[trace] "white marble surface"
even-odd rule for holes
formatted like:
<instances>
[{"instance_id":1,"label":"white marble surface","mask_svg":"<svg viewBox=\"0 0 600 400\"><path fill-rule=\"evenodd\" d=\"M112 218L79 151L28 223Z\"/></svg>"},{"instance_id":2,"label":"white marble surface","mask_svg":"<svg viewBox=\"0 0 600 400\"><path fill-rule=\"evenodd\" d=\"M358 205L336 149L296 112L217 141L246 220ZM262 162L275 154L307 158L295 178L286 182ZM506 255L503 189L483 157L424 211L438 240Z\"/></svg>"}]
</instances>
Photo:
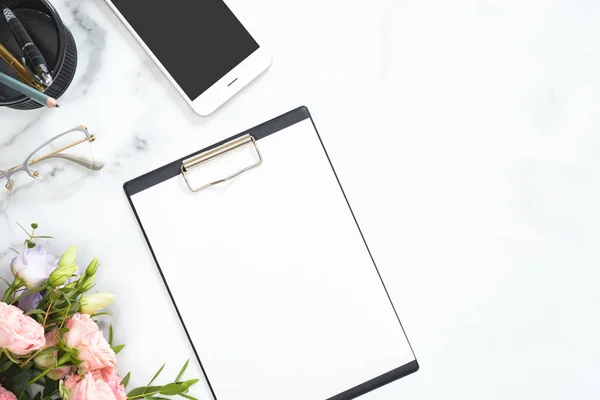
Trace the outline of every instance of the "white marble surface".
<instances>
[{"instance_id":1,"label":"white marble surface","mask_svg":"<svg viewBox=\"0 0 600 400\"><path fill-rule=\"evenodd\" d=\"M172 374L192 354L120 186L128 179L300 105L309 106L423 368L418 373L365 396L365 400L420 399L597 399L600 395L600 251L600 135L600 45L600 3L592 0L456 0L374 0L367 2L332 0L307 0L295 3L270 0L230 0L237 13L245 17L251 30L267 43L275 57L271 70L216 113L206 119L193 114L101 0L58 0L54 2L76 37L81 59L74 85L61 100L62 109L31 112L0 110L0 144L25 154L32 142L84 122L99 136L94 153L108 164L104 171L66 193L53 193L53 202L30 199L13 205L0 220L0 239L8 246L21 238L14 221L38 221L46 232L56 235L55 249L77 241L83 258L98 255L103 263L98 288L113 290L120 298L114 309L117 339L129 344L121 358L120 371L134 370L132 384L142 384L165 359ZM203 384L194 391L201 399L210 399ZM7 266L9 252L4 252L0 262ZM196 363L190 372L200 374Z\"/></svg>"}]
</instances>

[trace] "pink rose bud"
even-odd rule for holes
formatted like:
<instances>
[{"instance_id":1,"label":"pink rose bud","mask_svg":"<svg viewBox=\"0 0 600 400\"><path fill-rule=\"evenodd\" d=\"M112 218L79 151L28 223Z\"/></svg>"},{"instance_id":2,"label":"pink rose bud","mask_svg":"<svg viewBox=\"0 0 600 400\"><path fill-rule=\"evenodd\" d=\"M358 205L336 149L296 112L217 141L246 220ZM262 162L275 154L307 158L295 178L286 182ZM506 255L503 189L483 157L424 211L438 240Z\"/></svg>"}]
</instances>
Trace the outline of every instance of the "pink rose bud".
<instances>
[{"instance_id":1,"label":"pink rose bud","mask_svg":"<svg viewBox=\"0 0 600 400\"><path fill-rule=\"evenodd\" d=\"M36 365L41 368L44 369L48 368L57 363L57 359L58 351L57 347L58 345L57 332L57 328L45 334L45 338L46 342L45 349L36 355L33 360Z\"/></svg>"},{"instance_id":2,"label":"pink rose bud","mask_svg":"<svg viewBox=\"0 0 600 400\"><path fill-rule=\"evenodd\" d=\"M60 380L62 379L72 371L72 367L66 366L65 367L61 367L53 370L46 375L49 379L54 380Z\"/></svg>"},{"instance_id":3,"label":"pink rose bud","mask_svg":"<svg viewBox=\"0 0 600 400\"><path fill-rule=\"evenodd\" d=\"M47 350L39 353L33 360L36 365L41 368L44 369L48 368L56 364L57 360L57 350L51 351L53 350Z\"/></svg>"}]
</instances>

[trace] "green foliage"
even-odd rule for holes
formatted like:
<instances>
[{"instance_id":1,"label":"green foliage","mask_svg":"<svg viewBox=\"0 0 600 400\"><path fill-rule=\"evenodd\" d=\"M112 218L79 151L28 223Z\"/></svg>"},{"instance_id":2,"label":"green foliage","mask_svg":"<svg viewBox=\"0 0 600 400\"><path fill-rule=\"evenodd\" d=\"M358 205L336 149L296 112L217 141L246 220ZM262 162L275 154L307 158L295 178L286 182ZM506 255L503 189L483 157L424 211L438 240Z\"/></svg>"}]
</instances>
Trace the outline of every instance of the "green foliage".
<instances>
[{"instance_id":1,"label":"green foliage","mask_svg":"<svg viewBox=\"0 0 600 400\"><path fill-rule=\"evenodd\" d=\"M17 398L20 398L24 393L28 386L28 383L32 375L32 371L19 368L18 365L13 365L9 368L3 372L4 381L2 382L2 386L13 393L14 393Z\"/></svg>"},{"instance_id":2,"label":"green foliage","mask_svg":"<svg viewBox=\"0 0 600 400\"><path fill-rule=\"evenodd\" d=\"M189 360L187 360L185 364L183 366L175 379L175 383L176 382L180 381L181 378L185 372L188 366L189 362Z\"/></svg>"},{"instance_id":3,"label":"green foliage","mask_svg":"<svg viewBox=\"0 0 600 400\"><path fill-rule=\"evenodd\" d=\"M129 371L120 383L126 388L128 385L130 378L131 375Z\"/></svg>"},{"instance_id":4,"label":"green foliage","mask_svg":"<svg viewBox=\"0 0 600 400\"><path fill-rule=\"evenodd\" d=\"M127 400L144 399L151 400L162 399L166 398L162 396L179 396L191 400L197 400L196 398L188 394L190 387L197 383L199 379L194 379L186 381L179 381L185 372L189 363L188 359L181 369L175 381L161 386L157 385L152 385L162 372L166 364L163 364L153 377L147 386L134 389L127 393ZM129 373L126 377L127 381L129 380Z\"/></svg>"},{"instance_id":5,"label":"green foliage","mask_svg":"<svg viewBox=\"0 0 600 400\"><path fill-rule=\"evenodd\" d=\"M115 353L116 354L120 353L125 347L127 345L123 344L120 344L122 345L113 346L112 348Z\"/></svg>"}]
</instances>

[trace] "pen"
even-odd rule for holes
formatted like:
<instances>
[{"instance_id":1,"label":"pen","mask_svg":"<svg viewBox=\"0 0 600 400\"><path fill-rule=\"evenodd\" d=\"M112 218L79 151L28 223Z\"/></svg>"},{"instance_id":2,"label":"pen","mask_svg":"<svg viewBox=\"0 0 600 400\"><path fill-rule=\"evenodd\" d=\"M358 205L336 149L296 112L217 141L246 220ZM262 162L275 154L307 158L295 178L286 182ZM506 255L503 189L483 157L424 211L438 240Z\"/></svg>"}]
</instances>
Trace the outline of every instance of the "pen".
<instances>
[{"instance_id":1,"label":"pen","mask_svg":"<svg viewBox=\"0 0 600 400\"><path fill-rule=\"evenodd\" d=\"M21 93L22 94L29 97L40 104L51 108L55 107L59 107L55 99L33 88L2 72L0 72L0 83L5 85L10 88Z\"/></svg>"},{"instance_id":2,"label":"pen","mask_svg":"<svg viewBox=\"0 0 600 400\"><path fill-rule=\"evenodd\" d=\"M24 56L23 61L26 67L29 64L33 70L32 74L38 82L46 86L50 86L53 80L49 72L49 70L44 58L24 27L14 14L10 8L3 8L3 14L12 33Z\"/></svg>"},{"instance_id":3,"label":"pen","mask_svg":"<svg viewBox=\"0 0 600 400\"><path fill-rule=\"evenodd\" d=\"M21 63L7 48L0 43L0 59L3 59L14 71L21 82L26 83L40 91L44 91L44 87L37 82L31 75L27 69Z\"/></svg>"}]
</instances>

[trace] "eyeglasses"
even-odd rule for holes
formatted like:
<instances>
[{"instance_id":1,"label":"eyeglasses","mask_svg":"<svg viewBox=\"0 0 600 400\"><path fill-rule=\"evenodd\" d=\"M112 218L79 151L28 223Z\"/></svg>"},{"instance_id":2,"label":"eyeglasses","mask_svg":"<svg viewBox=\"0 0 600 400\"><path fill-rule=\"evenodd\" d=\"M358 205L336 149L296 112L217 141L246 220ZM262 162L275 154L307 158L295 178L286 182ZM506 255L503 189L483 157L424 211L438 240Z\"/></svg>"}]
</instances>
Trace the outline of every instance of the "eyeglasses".
<instances>
[{"instance_id":1,"label":"eyeglasses","mask_svg":"<svg viewBox=\"0 0 600 400\"><path fill-rule=\"evenodd\" d=\"M94 161L91 143L96 140L96 136L91 134L85 126L79 126L55 136L40 146L27 157L24 162L7 169L0 168L0 184L4 183L4 188L0 187L0 213L4 212L19 190L25 195L30 194L32 198L39 198L30 184L35 181L42 182L54 186L63 186L70 187L93 171L98 171L103 168L103 164ZM0 154L0 166L4 161Z\"/></svg>"}]
</instances>

